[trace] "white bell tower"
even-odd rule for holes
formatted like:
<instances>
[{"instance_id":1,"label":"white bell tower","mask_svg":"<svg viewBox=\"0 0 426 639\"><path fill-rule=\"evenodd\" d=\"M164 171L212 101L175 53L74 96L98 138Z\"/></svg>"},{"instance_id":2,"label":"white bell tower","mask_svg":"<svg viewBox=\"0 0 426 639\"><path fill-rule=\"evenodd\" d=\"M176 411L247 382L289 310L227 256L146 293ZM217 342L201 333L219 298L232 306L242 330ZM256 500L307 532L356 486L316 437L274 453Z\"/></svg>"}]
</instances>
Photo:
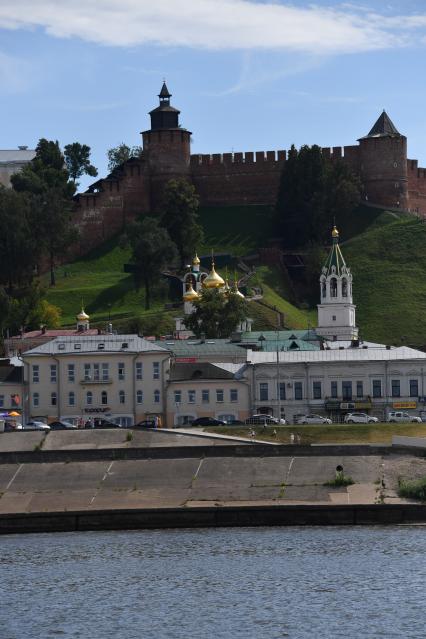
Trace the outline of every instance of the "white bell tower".
<instances>
[{"instance_id":1,"label":"white bell tower","mask_svg":"<svg viewBox=\"0 0 426 639\"><path fill-rule=\"evenodd\" d=\"M356 307L353 303L352 292L352 273L346 265L339 246L339 233L335 225L332 231L333 244L329 255L320 275L320 298L321 302L318 306L318 326L316 332L328 340L353 340L358 339L358 330L355 317Z\"/></svg>"}]
</instances>

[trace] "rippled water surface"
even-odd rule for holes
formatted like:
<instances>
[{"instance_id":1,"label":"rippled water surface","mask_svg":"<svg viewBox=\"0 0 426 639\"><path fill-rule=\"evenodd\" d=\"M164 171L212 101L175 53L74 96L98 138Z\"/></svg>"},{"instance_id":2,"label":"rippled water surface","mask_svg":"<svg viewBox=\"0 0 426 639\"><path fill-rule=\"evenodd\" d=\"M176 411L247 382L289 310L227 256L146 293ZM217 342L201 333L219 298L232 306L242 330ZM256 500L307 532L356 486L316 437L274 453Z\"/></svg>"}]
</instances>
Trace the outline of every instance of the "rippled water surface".
<instances>
[{"instance_id":1,"label":"rippled water surface","mask_svg":"<svg viewBox=\"0 0 426 639\"><path fill-rule=\"evenodd\" d=\"M384 528L346 528L279 528L81 533L0 537L0 639L44 639L53 637L98 639L168 638L309 638L424 638L426 634L425 590L426 568L426 527Z\"/></svg>"}]
</instances>

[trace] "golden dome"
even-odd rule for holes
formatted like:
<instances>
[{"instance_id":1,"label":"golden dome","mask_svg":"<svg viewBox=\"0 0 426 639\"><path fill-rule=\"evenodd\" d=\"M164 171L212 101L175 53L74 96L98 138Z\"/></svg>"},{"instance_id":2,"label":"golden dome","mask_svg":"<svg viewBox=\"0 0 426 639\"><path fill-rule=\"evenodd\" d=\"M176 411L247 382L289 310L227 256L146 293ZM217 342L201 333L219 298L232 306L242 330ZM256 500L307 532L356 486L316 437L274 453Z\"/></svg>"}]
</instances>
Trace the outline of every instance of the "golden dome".
<instances>
[{"instance_id":1,"label":"golden dome","mask_svg":"<svg viewBox=\"0 0 426 639\"><path fill-rule=\"evenodd\" d=\"M332 230L332 237L334 238L338 238L339 236L339 232L336 227L335 224Z\"/></svg>"},{"instance_id":2,"label":"golden dome","mask_svg":"<svg viewBox=\"0 0 426 639\"><path fill-rule=\"evenodd\" d=\"M192 265L193 264L195 266L199 266L200 264L200 260L196 252L194 259L193 257Z\"/></svg>"},{"instance_id":3,"label":"golden dome","mask_svg":"<svg viewBox=\"0 0 426 639\"><path fill-rule=\"evenodd\" d=\"M193 287L191 282L189 287L185 292L183 296L183 300L186 302L191 302L200 297Z\"/></svg>"},{"instance_id":4,"label":"golden dome","mask_svg":"<svg viewBox=\"0 0 426 639\"><path fill-rule=\"evenodd\" d=\"M82 308L80 312L76 317L77 320L80 321L86 321L90 319L89 315L86 314L83 307Z\"/></svg>"},{"instance_id":5,"label":"golden dome","mask_svg":"<svg viewBox=\"0 0 426 639\"><path fill-rule=\"evenodd\" d=\"M237 279L236 281L235 279L232 291L234 294L243 299L245 299L245 296L239 291L237 283Z\"/></svg>"},{"instance_id":6,"label":"golden dome","mask_svg":"<svg viewBox=\"0 0 426 639\"><path fill-rule=\"evenodd\" d=\"M223 279L215 270L214 266L214 262L212 260L211 270L207 276L203 281L203 287L208 289L219 288L224 287L225 283Z\"/></svg>"}]
</instances>

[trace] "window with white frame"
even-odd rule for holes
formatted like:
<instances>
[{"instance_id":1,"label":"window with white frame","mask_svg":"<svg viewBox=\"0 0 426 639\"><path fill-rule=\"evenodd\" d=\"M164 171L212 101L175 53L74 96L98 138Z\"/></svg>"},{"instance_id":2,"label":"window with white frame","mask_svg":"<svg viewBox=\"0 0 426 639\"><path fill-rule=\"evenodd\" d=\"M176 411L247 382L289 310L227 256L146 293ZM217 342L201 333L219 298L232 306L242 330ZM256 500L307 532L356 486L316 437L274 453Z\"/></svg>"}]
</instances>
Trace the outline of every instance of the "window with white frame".
<instances>
[{"instance_id":1,"label":"window with white frame","mask_svg":"<svg viewBox=\"0 0 426 639\"><path fill-rule=\"evenodd\" d=\"M67 366L67 370L68 382L70 383L74 383L75 381L75 365L73 364L68 364Z\"/></svg>"},{"instance_id":2,"label":"window with white frame","mask_svg":"<svg viewBox=\"0 0 426 639\"><path fill-rule=\"evenodd\" d=\"M174 400L175 404L181 404L182 400L182 394L181 390L175 390L174 393Z\"/></svg>"},{"instance_id":3,"label":"window with white frame","mask_svg":"<svg viewBox=\"0 0 426 639\"><path fill-rule=\"evenodd\" d=\"M101 404L103 405L107 405L108 403L108 396L107 391L102 391L101 396Z\"/></svg>"},{"instance_id":4,"label":"window with white frame","mask_svg":"<svg viewBox=\"0 0 426 639\"><path fill-rule=\"evenodd\" d=\"M32 365L32 383L39 383L40 379L40 369L39 365Z\"/></svg>"},{"instance_id":5,"label":"window with white frame","mask_svg":"<svg viewBox=\"0 0 426 639\"><path fill-rule=\"evenodd\" d=\"M136 362L135 366L136 376L136 380L141 381L143 378L143 363L141 362Z\"/></svg>"},{"instance_id":6,"label":"window with white frame","mask_svg":"<svg viewBox=\"0 0 426 639\"><path fill-rule=\"evenodd\" d=\"M52 406L56 406L57 404L57 394L56 392L52 392L51 395L51 404Z\"/></svg>"},{"instance_id":7,"label":"window with white frame","mask_svg":"<svg viewBox=\"0 0 426 639\"><path fill-rule=\"evenodd\" d=\"M196 399L196 391L194 390L188 390L188 403L195 403Z\"/></svg>"},{"instance_id":8,"label":"window with white frame","mask_svg":"<svg viewBox=\"0 0 426 639\"><path fill-rule=\"evenodd\" d=\"M313 381L313 399L321 399L322 395L322 385L321 381Z\"/></svg>"},{"instance_id":9,"label":"window with white frame","mask_svg":"<svg viewBox=\"0 0 426 639\"><path fill-rule=\"evenodd\" d=\"M125 402L125 392L124 390L120 390L119 393L119 402L120 404L124 404Z\"/></svg>"},{"instance_id":10,"label":"window with white frame","mask_svg":"<svg viewBox=\"0 0 426 639\"><path fill-rule=\"evenodd\" d=\"M136 398L137 404L142 404L143 402L143 391L141 390L137 390L136 394Z\"/></svg>"},{"instance_id":11,"label":"window with white frame","mask_svg":"<svg viewBox=\"0 0 426 639\"><path fill-rule=\"evenodd\" d=\"M238 400L238 389L230 389L230 401L233 402L237 402Z\"/></svg>"},{"instance_id":12,"label":"window with white frame","mask_svg":"<svg viewBox=\"0 0 426 639\"><path fill-rule=\"evenodd\" d=\"M118 365L118 377L119 381L123 381L125 378L125 363L123 362L119 362Z\"/></svg>"},{"instance_id":13,"label":"window with white frame","mask_svg":"<svg viewBox=\"0 0 426 639\"><path fill-rule=\"evenodd\" d=\"M100 381L100 364L98 363L94 363L93 366L93 380L96 381Z\"/></svg>"},{"instance_id":14,"label":"window with white frame","mask_svg":"<svg viewBox=\"0 0 426 639\"><path fill-rule=\"evenodd\" d=\"M153 379L159 379L160 377L160 362L156 361L158 362L153 362Z\"/></svg>"},{"instance_id":15,"label":"window with white frame","mask_svg":"<svg viewBox=\"0 0 426 639\"><path fill-rule=\"evenodd\" d=\"M52 383L56 383L57 381L57 365L55 364L51 364L50 367L50 382Z\"/></svg>"},{"instance_id":16,"label":"window with white frame","mask_svg":"<svg viewBox=\"0 0 426 639\"><path fill-rule=\"evenodd\" d=\"M261 382L259 385L259 400L262 401L268 401L269 397L269 387L268 382Z\"/></svg>"},{"instance_id":17,"label":"window with white frame","mask_svg":"<svg viewBox=\"0 0 426 639\"><path fill-rule=\"evenodd\" d=\"M86 405L91 406L93 403L93 395L92 391L87 391L86 396Z\"/></svg>"},{"instance_id":18,"label":"window with white frame","mask_svg":"<svg viewBox=\"0 0 426 639\"><path fill-rule=\"evenodd\" d=\"M154 403L160 403L160 392L159 390L155 390L154 393Z\"/></svg>"},{"instance_id":19,"label":"window with white frame","mask_svg":"<svg viewBox=\"0 0 426 639\"><path fill-rule=\"evenodd\" d=\"M71 390L68 394L68 405L70 406L74 406L75 404L75 393L72 391Z\"/></svg>"},{"instance_id":20,"label":"window with white frame","mask_svg":"<svg viewBox=\"0 0 426 639\"><path fill-rule=\"evenodd\" d=\"M202 403L209 403L210 401L210 391L207 389L203 389L202 392Z\"/></svg>"},{"instance_id":21,"label":"window with white frame","mask_svg":"<svg viewBox=\"0 0 426 639\"><path fill-rule=\"evenodd\" d=\"M32 398L33 401L32 402L34 407L38 407L40 404L40 395L38 392L34 392Z\"/></svg>"},{"instance_id":22,"label":"window with white frame","mask_svg":"<svg viewBox=\"0 0 426 639\"><path fill-rule=\"evenodd\" d=\"M108 381L109 379L109 364L107 363L102 363L102 381Z\"/></svg>"},{"instance_id":23,"label":"window with white frame","mask_svg":"<svg viewBox=\"0 0 426 639\"><path fill-rule=\"evenodd\" d=\"M218 403L222 403L224 400L224 393L223 389L216 389L216 400Z\"/></svg>"},{"instance_id":24,"label":"window with white frame","mask_svg":"<svg viewBox=\"0 0 426 639\"><path fill-rule=\"evenodd\" d=\"M84 366L84 381L90 381L91 379L91 367L90 363L85 363Z\"/></svg>"}]
</instances>

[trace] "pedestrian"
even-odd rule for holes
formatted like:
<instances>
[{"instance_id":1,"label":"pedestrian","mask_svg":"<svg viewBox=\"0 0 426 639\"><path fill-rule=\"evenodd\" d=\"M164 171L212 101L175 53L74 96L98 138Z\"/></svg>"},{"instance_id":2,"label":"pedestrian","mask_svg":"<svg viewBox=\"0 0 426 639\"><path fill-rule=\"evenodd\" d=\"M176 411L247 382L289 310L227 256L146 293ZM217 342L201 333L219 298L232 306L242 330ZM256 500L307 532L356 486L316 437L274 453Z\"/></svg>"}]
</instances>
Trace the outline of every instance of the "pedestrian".
<instances>
[{"instance_id":1,"label":"pedestrian","mask_svg":"<svg viewBox=\"0 0 426 639\"><path fill-rule=\"evenodd\" d=\"M272 435L276 437L277 435L277 431L274 427L272 434Z\"/></svg>"},{"instance_id":2,"label":"pedestrian","mask_svg":"<svg viewBox=\"0 0 426 639\"><path fill-rule=\"evenodd\" d=\"M298 445L300 445L302 440L301 436L298 432L296 435L296 441Z\"/></svg>"},{"instance_id":3,"label":"pedestrian","mask_svg":"<svg viewBox=\"0 0 426 639\"><path fill-rule=\"evenodd\" d=\"M295 436L294 433L290 433L290 443L293 444L294 444L295 440Z\"/></svg>"}]
</instances>

